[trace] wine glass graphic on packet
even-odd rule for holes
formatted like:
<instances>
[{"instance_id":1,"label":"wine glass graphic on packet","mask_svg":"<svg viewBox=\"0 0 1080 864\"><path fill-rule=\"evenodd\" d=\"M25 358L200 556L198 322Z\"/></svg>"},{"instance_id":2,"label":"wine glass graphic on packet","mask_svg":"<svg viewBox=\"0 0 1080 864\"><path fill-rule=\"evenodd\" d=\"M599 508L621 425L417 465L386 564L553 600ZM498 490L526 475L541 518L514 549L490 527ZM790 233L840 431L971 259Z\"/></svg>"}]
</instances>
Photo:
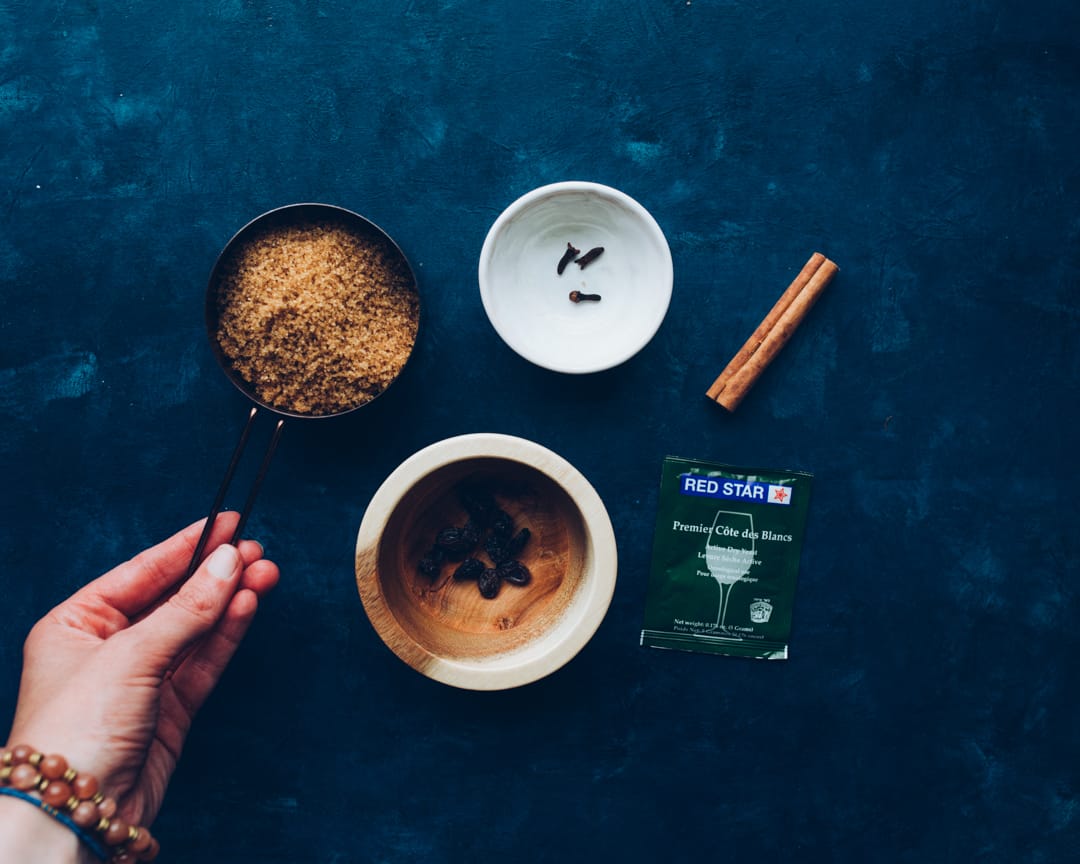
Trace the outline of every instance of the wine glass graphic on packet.
<instances>
[{"instance_id":1,"label":"wine glass graphic on packet","mask_svg":"<svg viewBox=\"0 0 1080 864\"><path fill-rule=\"evenodd\" d=\"M721 510L716 513L705 547L705 562L710 574L717 582L721 592L716 623L712 631L726 631L725 619L732 586L748 574L754 565L756 553L756 544L753 520L751 513Z\"/></svg>"}]
</instances>

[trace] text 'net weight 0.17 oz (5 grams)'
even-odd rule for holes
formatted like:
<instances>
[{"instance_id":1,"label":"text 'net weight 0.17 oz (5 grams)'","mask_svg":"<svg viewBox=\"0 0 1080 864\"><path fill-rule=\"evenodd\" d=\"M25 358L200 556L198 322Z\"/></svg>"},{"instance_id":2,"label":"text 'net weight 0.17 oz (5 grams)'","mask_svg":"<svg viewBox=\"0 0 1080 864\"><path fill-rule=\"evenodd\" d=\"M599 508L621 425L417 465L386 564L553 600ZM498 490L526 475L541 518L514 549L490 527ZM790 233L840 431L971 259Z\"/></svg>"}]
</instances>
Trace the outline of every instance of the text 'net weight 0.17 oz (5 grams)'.
<instances>
[{"instance_id":1,"label":"text 'net weight 0.17 oz (5 grams)'","mask_svg":"<svg viewBox=\"0 0 1080 864\"><path fill-rule=\"evenodd\" d=\"M812 475L801 471L741 468L712 462L666 457L663 464L657 519L641 641L642 646L767 659L786 659L800 555L803 542Z\"/></svg>"}]
</instances>

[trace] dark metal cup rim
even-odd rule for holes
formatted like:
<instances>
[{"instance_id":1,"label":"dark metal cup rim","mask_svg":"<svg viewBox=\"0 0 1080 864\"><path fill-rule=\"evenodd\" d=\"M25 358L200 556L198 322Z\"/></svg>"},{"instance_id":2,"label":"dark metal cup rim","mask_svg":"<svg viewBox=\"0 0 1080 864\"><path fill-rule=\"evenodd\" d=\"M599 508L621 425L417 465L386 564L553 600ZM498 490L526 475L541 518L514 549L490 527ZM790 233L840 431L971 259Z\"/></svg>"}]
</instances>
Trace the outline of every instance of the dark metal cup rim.
<instances>
[{"instance_id":1,"label":"dark metal cup rim","mask_svg":"<svg viewBox=\"0 0 1080 864\"><path fill-rule=\"evenodd\" d=\"M295 412L267 403L258 397L249 383L239 376L222 350L216 336L218 314L217 307L217 290L223 265L238 246L252 234L268 225L287 225L318 218L334 220L377 238L388 244L408 271L411 287L419 299L418 280L409 260L391 236L372 221L351 210L335 205L311 202L303 202L281 206L265 212L251 220L236 232L220 251L210 272L205 296L204 317L208 340L216 361L232 384L249 400L267 411L283 417L310 420L334 418L349 414L369 405L385 393L401 375L414 354L422 326L423 305L420 301L417 332L408 357L396 376L381 392L363 402L337 412L325 414L308 414Z\"/></svg>"}]
</instances>

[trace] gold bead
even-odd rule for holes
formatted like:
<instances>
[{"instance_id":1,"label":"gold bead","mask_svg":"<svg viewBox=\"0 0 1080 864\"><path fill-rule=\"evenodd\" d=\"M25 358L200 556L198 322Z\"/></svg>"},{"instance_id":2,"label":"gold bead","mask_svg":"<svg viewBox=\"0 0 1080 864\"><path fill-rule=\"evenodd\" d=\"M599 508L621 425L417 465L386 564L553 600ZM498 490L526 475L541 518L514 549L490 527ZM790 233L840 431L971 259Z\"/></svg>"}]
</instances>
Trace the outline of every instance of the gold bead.
<instances>
[{"instance_id":1,"label":"gold bead","mask_svg":"<svg viewBox=\"0 0 1080 864\"><path fill-rule=\"evenodd\" d=\"M104 794L99 791L92 796L91 800L94 804L99 805L104 799Z\"/></svg>"},{"instance_id":2,"label":"gold bead","mask_svg":"<svg viewBox=\"0 0 1080 864\"><path fill-rule=\"evenodd\" d=\"M156 842L146 827L132 826L126 846L126 850L130 854L137 860L144 860L144 856L151 851L153 845Z\"/></svg>"},{"instance_id":3,"label":"gold bead","mask_svg":"<svg viewBox=\"0 0 1080 864\"><path fill-rule=\"evenodd\" d=\"M72 795L63 806L70 811L74 811L77 806L82 802L76 796Z\"/></svg>"},{"instance_id":4,"label":"gold bead","mask_svg":"<svg viewBox=\"0 0 1080 864\"><path fill-rule=\"evenodd\" d=\"M11 765L12 759L12 752L10 750L3 752L2 758L0 758L0 764L7 766Z\"/></svg>"},{"instance_id":5,"label":"gold bead","mask_svg":"<svg viewBox=\"0 0 1080 864\"><path fill-rule=\"evenodd\" d=\"M4 768L0 768L0 782L7 782L13 770L13 766L6 764Z\"/></svg>"},{"instance_id":6,"label":"gold bead","mask_svg":"<svg viewBox=\"0 0 1080 864\"><path fill-rule=\"evenodd\" d=\"M37 788L43 793L51 781L43 776L39 775L40 779L37 784Z\"/></svg>"},{"instance_id":7,"label":"gold bead","mask_svg":"<svg viewBox=\"0 0 1080 864\"><path fill-rule=\"evenodd\" d=\"M103 833L108 830L111 823L109 819L103 817L99 821L93 830L97 832Z\"/></svg>"},{"instance_id":8,"label":"gold bead","mask_svg":"<svg viewBox=\"0 0 1080 864\"><path fill-rule=\"evenodd\" d=\"M63 775L63 779L70 784L78 776L78 772L74 769L69 767L67 771Z\"/></svg>"},{"instance_id":9,"label":"gold bead","mask_svg":"<svg viewBox=\"0 0 1080 864\"><path fill-rule=\"evenodd\" d=\"M40 752L32 752L27 761L36 768L40 765L40 763L44 757L44 754Z\"/></svg>"}]
</instances>

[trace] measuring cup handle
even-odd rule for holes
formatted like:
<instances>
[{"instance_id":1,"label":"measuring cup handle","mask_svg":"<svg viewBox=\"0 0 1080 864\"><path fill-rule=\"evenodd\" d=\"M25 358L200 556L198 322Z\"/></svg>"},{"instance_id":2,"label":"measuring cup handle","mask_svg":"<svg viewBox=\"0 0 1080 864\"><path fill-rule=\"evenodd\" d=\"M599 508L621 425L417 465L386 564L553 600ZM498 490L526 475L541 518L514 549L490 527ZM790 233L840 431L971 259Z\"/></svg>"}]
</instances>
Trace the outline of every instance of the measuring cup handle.
<instances>
[{"instance_id":1,"label":"measuring cup handle","mask_svg":"<svg viewBox=\"0 0 1080 864\"><path fill-rule=\"evenodd\" d=\"M200 562L214 524L223 504L224 498L240 460L253 427L258 411L258 406L252 406L249 416L235 447L223 479L220 485L203 529L188 566L185 578L190 578ZM274 446L280 430L280 423L279 428L275 433ZM249 496L249 504L253 503L252 496ZM241 522L245 522L246 516L242 516ZM234 535L233 542L237 539Z\"/></svg>"},{"instance_id":2,"label":"measuring cup handle","mask_svg":"<svg viewBox=\"0 0 1080 864\"><path fill-rule=\"evenodd\" d=\"M241 539L241 535L245 526L273 457L284 426L284 418L278 420L273 434L265 452L257 474L230 542L234 545Z\"/></svg>"}]
</instances>

